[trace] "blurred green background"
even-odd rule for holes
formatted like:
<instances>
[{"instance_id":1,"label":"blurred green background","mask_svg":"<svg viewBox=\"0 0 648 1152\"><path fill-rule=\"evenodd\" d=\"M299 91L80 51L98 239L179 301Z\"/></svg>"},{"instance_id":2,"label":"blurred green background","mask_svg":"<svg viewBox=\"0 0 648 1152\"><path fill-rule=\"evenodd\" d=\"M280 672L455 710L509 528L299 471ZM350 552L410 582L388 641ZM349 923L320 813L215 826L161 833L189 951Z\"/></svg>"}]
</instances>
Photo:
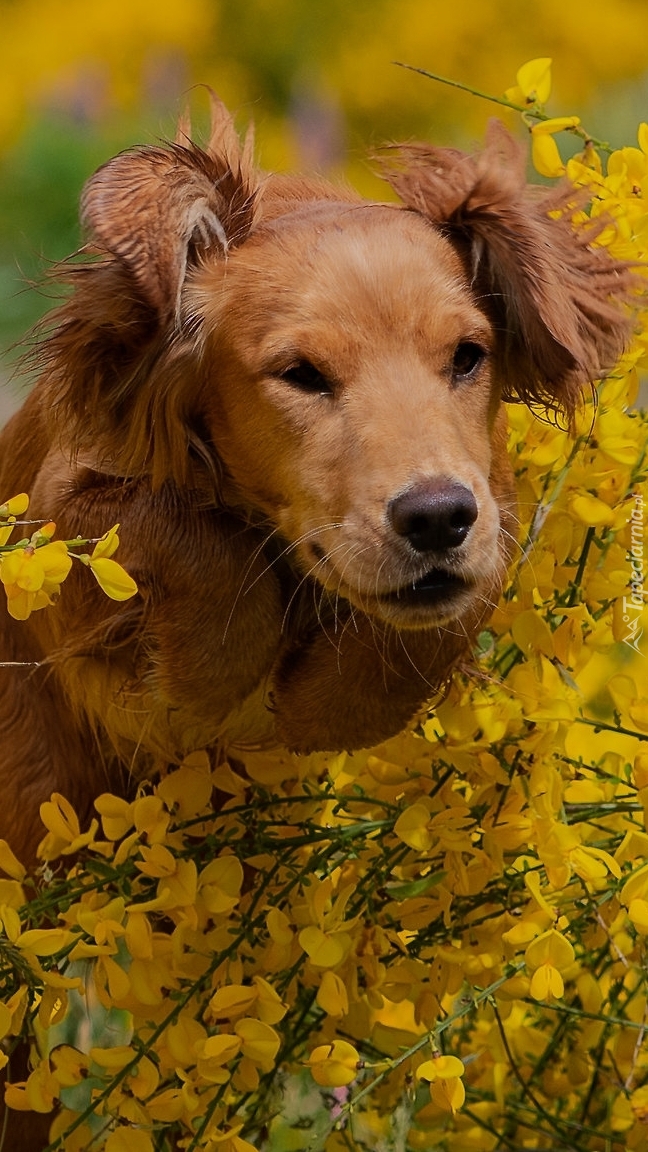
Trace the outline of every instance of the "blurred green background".
<instances>
[{"instance_id":1,"label":"blurred green background","mask_svg":"<svg viewBox=\"0 0 648 1152\"><path fill-rule=\"evenodd\" d=\"M198 129L206 116L207 100L191 87L202 82L211 85L236 113L241 126L255 119L261 164L270 168L311 168L341 173L369 195L377 186L365 155L385 140L420 137L466 145L479 138L493 106L392 65L397 59L501 95L523 62L538 55L553 57L554 86L550 106L552 113L579 113L592 132L616 145L635 143L637 123L648 118L648 3L644 0L537 0L535 6L509 0L213 0L0 0L0 345L6 350L1 377L6 409L17 386L9 379L16 352L12 347L49 306L48 289L34 289L51 263L73 251L79 242L76 207L83 182L98 164L129 144L152 142L173 135L176 118L189 100Z\"/></svg>"}]
</instances>

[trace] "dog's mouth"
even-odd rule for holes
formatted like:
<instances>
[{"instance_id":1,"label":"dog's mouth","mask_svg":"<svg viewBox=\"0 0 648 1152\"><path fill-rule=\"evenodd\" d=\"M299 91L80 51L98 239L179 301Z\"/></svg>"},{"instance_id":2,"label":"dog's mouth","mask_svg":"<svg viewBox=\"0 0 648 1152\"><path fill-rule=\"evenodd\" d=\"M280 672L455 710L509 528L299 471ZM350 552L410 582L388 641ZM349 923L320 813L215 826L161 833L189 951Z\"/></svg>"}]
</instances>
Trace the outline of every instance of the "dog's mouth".
<instances>
[{"instance_id":1,"label":"dog's mouth","mask_svg":"<svg viewBox=\"0 0 648 1152\"><path fill-rule=\"evenodd\" d=\"M393 591L378 596L381 603L410 608L434 608L454 599L460 594L470 591L471 584L458 575L442 568L432 568L416 581L404 585Z\"/></svg>"}]
</instances>

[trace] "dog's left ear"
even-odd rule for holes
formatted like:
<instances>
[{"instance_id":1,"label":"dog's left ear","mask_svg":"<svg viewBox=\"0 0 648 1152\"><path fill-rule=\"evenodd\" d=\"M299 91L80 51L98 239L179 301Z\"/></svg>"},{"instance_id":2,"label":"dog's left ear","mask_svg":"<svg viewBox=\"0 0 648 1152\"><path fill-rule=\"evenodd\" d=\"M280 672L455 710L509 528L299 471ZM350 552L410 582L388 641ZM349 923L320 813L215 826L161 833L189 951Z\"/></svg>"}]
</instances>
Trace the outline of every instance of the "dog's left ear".
<instances>
[{"instance_id":1,"label":"dog's left ear","mask_svg":"<svg viewBox=\"0 0 648 1152\"><path fill-rule=\"evenodd\" d=\"M81 222L88 234L102 249L128 269L145 301L153 307L163 325L178 316L180 295L188 265L209 248L225 256L229 248L244 239L252 226L257 175L252 164L252 137L250 132L242 148L235 132L230 115L213 95L210 144L204 151L190 144L190 125L183 120L174 146L132 149L105 163L86 184L81 201Z\"/></svg>"},{"instance_id":2,"label":"dog's left ear","mask_svg":"<svg viewBox=\"0 0 648 1152\"><path fill-rule=\"evenodd\" d=\"M628 340L633 325L628 301L634 277L629 266L613 259L604 247L593 244L604 225L601 221L577 228L571 221L580 199L572 184L550 189L528 187L525 175L525 152L498 120L489 124L485 148L475 155L413 143L398 150L399 166L385 175L407 208L418 210L448 236L465 259L479 303L489 312L500 336L497 349L505 398L519 398L572 414L582 389L614 367Z\"/></svg>"},{"instance_id":3,"label":"dog's left ear","mask_svg":"<svg viewBox=\"0 0 648 1152\"><path fill-rule=\"evenodd\" d=\"M228 253L244 242L253 227L260 176L253 163L251 133L241 145L227 109L214 97L212 101L212 132L205 150L190 143L188 122L183 122L176 141L166 147L141 147L124 152L100 168L84 187L81 217L90 243L82 253L95 258L63 266L58 276L76 289L55 315L55 324L38 352L50 407L65 451L82 459L89 466L121 476L152 475L156 486L168 478L187 484L196 459L202 476L204 462L213 463L193 419L200 376L195 347L195 318L182 312L181 304L187 276L206 259L225 265Z\"/></svg>"}]
</instances>

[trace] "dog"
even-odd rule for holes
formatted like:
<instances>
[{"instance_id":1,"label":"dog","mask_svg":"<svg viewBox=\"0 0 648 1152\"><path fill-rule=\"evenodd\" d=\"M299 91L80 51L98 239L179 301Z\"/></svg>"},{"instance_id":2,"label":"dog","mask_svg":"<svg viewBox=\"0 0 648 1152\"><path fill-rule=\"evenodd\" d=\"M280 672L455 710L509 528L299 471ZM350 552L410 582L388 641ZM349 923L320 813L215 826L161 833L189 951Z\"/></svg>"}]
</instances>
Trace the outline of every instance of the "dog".
<instances>
[{"instance_id":1,"label":"dog","mask_svg":"<svg viewBox=\"0 0 648 1152\"><path fill-rule=\"evenodd\" d=\"M5 427L0 447L0 496L29 491L33 517L55 520L60 539L98 536L119 521L121 562L138 583L139 594L125 605L107 602L77 564L56 604L19 623L0 610L2 659L26 664L4 669L0 705L1 831L22 859L32 860L39 835L38 806L54 791L63 793L85 819L98 792L118 789L197 748L230 751L281 745L301 753L370 747L401 730L445 684L495 605L516 543L515 490L506 452L506 402L516 400L572 415L583 390L615 364L630 333L629 270L596 244L596 228L573 228L574 189L534 190L526 185L524 150L496 121L476 154L418 144L388 150L384 173L399 201L372 202L320 178L266 174L255 166L250 134L241 143L226 109L214 97L210 141L200 149L183 129L171 145L134 148L105 163L86 185L80 209L89 244L61 273L72 289L39 345L40 377L23 407Z\"/></svg>"}]
</instances>

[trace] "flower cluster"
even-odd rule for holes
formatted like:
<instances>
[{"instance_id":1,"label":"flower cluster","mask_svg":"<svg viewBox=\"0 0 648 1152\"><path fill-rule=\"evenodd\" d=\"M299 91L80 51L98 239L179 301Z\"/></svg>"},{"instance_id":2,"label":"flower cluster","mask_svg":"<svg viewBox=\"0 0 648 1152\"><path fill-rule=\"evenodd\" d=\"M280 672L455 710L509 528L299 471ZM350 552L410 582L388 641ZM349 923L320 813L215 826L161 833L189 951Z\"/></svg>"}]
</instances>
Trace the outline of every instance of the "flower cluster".
<instances>
[{"instance_id":1,"label":"flower cluster","mask_svg":"<svg viewBox=\"0 0 648 1152\"><path fill-rule=\"evenodd\" d=\"M481 636L475 673L456 678L445 701L415 727L371 751L333 756L251 753L235 764L213 762L205 752L196 752L157 782L143 782L133 801L102 794L87 830L62 795L42 805L44 877L30 879L7 845L0 844L0 1027L6 1053L26 1034L33 1050L29 1076L5 1090L9 1107L53 1114L50 1149L233 1152L366 1148L484 1152L517 1148L648 1152L648 990L645 977L648 924L648 705L646 701L642 524L646 500L648 419L634 403L638 370L645 364L648 315L639 311L637 341L578 417L575 437L517 405L510 410L510 452L517 473L522 524L520 549L496 614ZM566 163L567 174L591 191L593 215L605 208L609 223L596 239L623 257L645 262L647 154L642 147L614 153L605 167L588 144L583 155ZM517 80L530 108L549 95L532 70Z\"/></svg>"},{"instance_id":2,"label":"flower cluster","mask_svg":"<svg viewBox=\"0 0 648 1152\"><path fill-rule=\"evenodd\" d=\"M10 499L0 506L0 581L6 590L8 612L16 620L26 620L34 611L53 605L60 595L60 586L71 570L74 557L88 567L107 596L118 601L129 599L138 591L134 581L112 557L119 544L116 525L97 541L91 554L71 552L71 548L86 546L91 542L80 539L68 542L52 539L57 526L52 522L39 525L32 535L14 543L8 543L16 527L30 523L16 519L28 511L29 497L23 493Z\"/></svg>"}]
</instances>

